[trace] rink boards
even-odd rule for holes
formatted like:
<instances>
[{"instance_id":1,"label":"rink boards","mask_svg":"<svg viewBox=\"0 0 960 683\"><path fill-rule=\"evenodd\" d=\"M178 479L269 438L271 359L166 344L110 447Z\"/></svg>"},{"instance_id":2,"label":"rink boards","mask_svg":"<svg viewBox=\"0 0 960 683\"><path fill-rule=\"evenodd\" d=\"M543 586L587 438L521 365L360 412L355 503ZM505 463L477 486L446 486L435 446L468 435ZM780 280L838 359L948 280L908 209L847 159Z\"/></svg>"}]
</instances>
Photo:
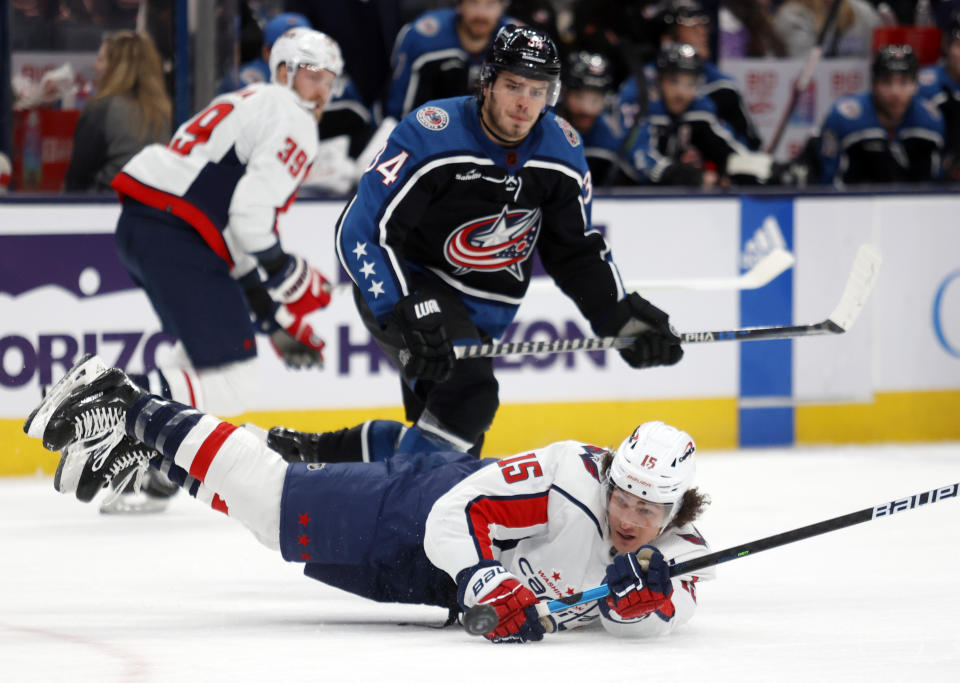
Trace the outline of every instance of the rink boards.
<instances>
[{"instance_id":1,"label":"rink boards","mask_svg":"<svg viewBox=\"0 0 960 683\"><path fill-rule=\"evenodd\" d=\"M877 285L855 328L843 335L780 341L688 345L683 361L675 367L638 371L628 368L614 351L499 359L502 408L487 439L486 454L501 455L566 437L612 445L640 421L663 418L689 430L704 448L801 443L960 439L960 197L917 195L600 198L593 201L594 224L604 232L625 280L731 278L747 270L769 245L769 235L779 233L796 258L796 265L768 286L754 291L641 290L683 331L719 330L745 326L819 322L833 312L859 244L871 241L882 249L884 261ZM63 374L64 359L94 349L109 362L136 371L152 366L170 347L145 297L132 285L115 256L111 237L119 207L112 203L8 203L0 206L0 438L0 475L53 469L55 460L21 435L19 424L40 397L40 387ZM268 426L281 423L312 430L341 427L373 416L400 418L398 378L358 320L350 296L342 296L312 319L326 342L326 368L321 372L287 371L264 342L257 363L263 390L252 412L239 418ZM299 201L280 219L279 228L287 250L302 254L334 280L344 279L333 251L333 229L342 201ZM574 305L553 287L533 287L503 341L548 340L592 334Z\"/></svg>"}]
</instances>

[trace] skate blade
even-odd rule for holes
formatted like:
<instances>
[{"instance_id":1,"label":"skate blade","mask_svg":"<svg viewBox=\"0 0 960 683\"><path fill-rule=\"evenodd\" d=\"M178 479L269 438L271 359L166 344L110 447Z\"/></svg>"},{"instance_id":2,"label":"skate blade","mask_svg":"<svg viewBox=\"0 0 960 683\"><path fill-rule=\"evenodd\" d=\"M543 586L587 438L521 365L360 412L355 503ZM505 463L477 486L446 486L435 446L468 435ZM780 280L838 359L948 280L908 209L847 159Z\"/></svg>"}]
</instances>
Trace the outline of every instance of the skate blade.
<instances>
[{"instance_id":1,"label":"skate blade","mask_svg":"<svg viewBox=\"0 0 960 683\"><path fill-rule=\"evenodd\" d=\"M104 503L99 510L101 514L131 515L150 514L162 513L167 508L168 499L155 498L141 492L142 493L126 493Z\"/></svg>"}]
</instances>

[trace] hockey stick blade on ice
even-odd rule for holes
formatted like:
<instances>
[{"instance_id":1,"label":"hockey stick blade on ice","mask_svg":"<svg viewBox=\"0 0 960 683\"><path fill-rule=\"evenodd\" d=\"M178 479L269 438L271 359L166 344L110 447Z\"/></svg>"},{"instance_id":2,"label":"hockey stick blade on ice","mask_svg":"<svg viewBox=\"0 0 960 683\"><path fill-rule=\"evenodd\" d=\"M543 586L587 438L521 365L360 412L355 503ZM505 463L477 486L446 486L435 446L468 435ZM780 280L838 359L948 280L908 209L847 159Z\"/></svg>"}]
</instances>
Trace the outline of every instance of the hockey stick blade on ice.
<instances>
[{"instance_id":1,"label":"hockey stick blade on ice","mask_svg":"<svg viewBox=\"0 0 960 683\"><path fill-rule=\"evenodd\" d=\"M701 278L649 280L633 280L623 283L628 291L658 290L683 290L706 291L745 290L757 289L768 284L794 264L795 258L789 251L778 247L766 254L748 271L738 276L723 278ZM539 277L531 280L528 291L560 291L549 277ZM344 295L354 287L352 281L333 286L332 291L335 296Z\"/></svg>"},{"instance_id":2,"label":"hockey stick blade on ice","mask_svg":"<svg viewBox=\"0 0 960 683\"><path fill-rule=\"evenodd\" d=\"M745 557L759 552L866 522L904 512L948 499L957 497L960 486L959 482L890 501L871 507L715 552L670 566L671 577L684 575L702 569ZM604 584L563 598L538 603L537 610L541 617L578 605L604 598L609 594L608 586ZM494 629L498 622L495 608L488 605L477 605L466 611L462 619L465 629L472 635L481 635Z\"/></svg>"},{"instance_id":3,"label":"hockey stick blade on ice","mask_svg":"<svg viewBox=\"0 0 960 683\"><path fill-rule=\"evenodd\" d=\"M728 341L749 341L792 338L830 334L841 334L850 329L859 315L876 281L882 258L878 248L868 244L860 247L840 301L827 319L818 323L799 325L742 328L736 329L678 333L683 344ZM602 337L594 338L570 339L456 346L455 351L457 358L492 357L516 354L525 355L544 353L560 353L578 351L592 351L624 348L634 344L635 338Z\"/></svg>"}]
</instances>

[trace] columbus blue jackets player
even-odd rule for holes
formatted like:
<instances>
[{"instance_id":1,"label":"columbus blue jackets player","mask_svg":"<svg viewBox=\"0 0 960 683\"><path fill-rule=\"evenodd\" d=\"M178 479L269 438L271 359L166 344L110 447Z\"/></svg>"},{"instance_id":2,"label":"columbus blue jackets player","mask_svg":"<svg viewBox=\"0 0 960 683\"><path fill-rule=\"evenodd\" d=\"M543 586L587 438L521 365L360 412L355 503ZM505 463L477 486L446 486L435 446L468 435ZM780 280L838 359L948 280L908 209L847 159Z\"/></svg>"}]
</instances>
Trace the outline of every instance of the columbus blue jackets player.
<instances>
[{"instance_id":1,"label":"columbus blue jackets player","mask_svg":"<svg viewBox=\"0 0 960 683\"><path fill-rule=\"evenodd\" d=\"M920 70L918 94L938 108L944 120L945 132L945 150L943 164L946 175L953 180L960 180L960 12L954 14L944 35L944 57L942 63Z\"/></svg>"},{"instance_id":2,"label":"columbus blue jackets player","mask_svg":"<svg viewBox=\"0 0 960 683\"><path fill-rule=\"evenodd\" d=\"M626 294L606 243L590 224L592 189L580 136L569 123L549 112L559 93L560 62L554 42L540 30L509 25L499 31L485 59L478 95L433 101L412 112L395 128L382 152L373 160L337 224L336 244L340 261L355 283L355 299L366 327L402 372L406 415L420 429L465 450L478 446L498 407L498 387L490 357L455 361L451 342L489 340L502 334L515 315L529 282L535 248L548 272L600 335L638 336L638 343L620 353L634 367L677 363L683 353L664 313L636 294Z\"/></svg>"},{"instance_id":3,"label":"columbus blue jackets player","mask_svg":"<svg viewBox=\"0 0 960 683\"><path fill-rule=\"evenodd\" d=\"M633 162L649 183L668 185L712 186L725 174L727 161L731 154L743 154L749 152L734 136L732 130L717 118L715 107L710 99L697 94L697 83L701 73L702 63L691 45L672 43L666 45L658 55L656 83L659 96L651 103L646 121L641 125L631 152Z\"/></svg>"},{"instance_id":4,"label":"columbus blue jackets player","mask_svg":"<svg viewBox=\"0 0 960 683\"><path fill-rule=\"evenodd\" d=\"M585 156L594 182L599 185L633 182L638 183L641 179L632 164L626 161L625 150L621 151L621 135L613 130L605 115L605 111L608 99L613 92L613 77L609 60L601 54L584 51L576 51L567 58L562 78L562 91L557 110L560 115L572 124L582 138Z\"/></svg>"},{"instance_id":5,"label":"columbus blue jackets player","mask_svg":"<svg viewBox=\"0 0 960 683\"><path fill-rule=\"evenodd\" d=\"M502 15L507 5L507 0L458 0L456 8L446 8L426 12L401 30L396 40L392 57L393 77L389 87L385 111L388 116L399 119L429 100L469 94L475 88L484 55L496 31L510 21Z\"/></svg>"},{"instance_id":6,"label":"columbus blue jackets player","mask_svg":"<svg viewBox=\"0 0 960 683\"><path fill-rule=\"evenodd\" d=\"M819 153L822 183L840 186L846 184L932 181L940 176L944 129L943 120L936 108L917 94L917 59L909 45L887 45L880 48L872 63L872 79L870 91L840 99L834 104L821 127Z\"/></svg>"},{"instance_id":7,"label":"columbus blue jackets player","mask_svg":"<svg viewBox=\"0 0 960 683\"><path fill-rule=\"evenodd\" d=\"M692 45L701 61L702 75L697 94L709 98L715 107L716 116L732 129L738 140L750 150L758 150L762 143L758 132L733 78L719 70L710 59L709 32L710 16L696 0L674 0L667 4L661 18L666 28L662 37L663 45L672 42ZM657 68L655 63L649 63L643 69L645 93L639 91L640 84L637 77L626 79L620 89L621 124L625 132L641 124L647 106L658 98L656 83Z\"/></svg>"},{"instance_id":8,"label":"columbus blue jackets player","mask_svg":"<svg viewBox=\"0 0 960 683\"><path fill-rule=\"evenodd\" d=\"M640 638L670 633L694 616L697 583L714 575L710 567L670 578L668 561L686 561L710 552L706 542L693 525L707 500L694 486L696 445L688 434L658 421L642 424L614 451L568 440L499 460L477 460L460 451L426 450L404 454L395 452L403 425L389 421L371 421L341 434L325 434L312 462L288 462L251 428L238 427L139 389L117 368L107 369L97 356L83 357L29 416L24 429L51 450L63 449L54 484L60 492L87 502L120 477L137 480L152 463L200 500L244 524L268 549L279 550L286 561L303 563L306 576L377 601L430 604L450 608L451 614L481 604L493 606L499 621L485 636L492 642L540 641L546 633L599 625L617 637ZM550 614L539 601L564 597L602 583L609 585L610 597Z\"/></svg>"}]
</instances>

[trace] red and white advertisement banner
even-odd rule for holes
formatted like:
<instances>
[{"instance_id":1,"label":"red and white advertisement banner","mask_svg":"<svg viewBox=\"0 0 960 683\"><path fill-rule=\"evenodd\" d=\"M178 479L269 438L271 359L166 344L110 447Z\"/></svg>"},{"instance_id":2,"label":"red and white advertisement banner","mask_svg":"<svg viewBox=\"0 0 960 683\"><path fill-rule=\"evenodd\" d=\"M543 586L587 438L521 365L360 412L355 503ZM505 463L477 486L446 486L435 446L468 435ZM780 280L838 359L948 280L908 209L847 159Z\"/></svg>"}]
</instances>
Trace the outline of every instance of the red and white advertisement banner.
<instances>
[{"instance_id":1,"label":"red and white advertisement banner","mask_svg":"<svg viewBox=\"0 0 960 683\"><path fill-rule=\"evenodd\" d=\"M865 59L828 59L819 61L809 85L801 95L788 121L776 153L778 159L785 160L793 157L802 147L811 132L819 126L837 98L865 90L869 85L869 62ZM773 136L788 104L796 81L804 67L805 59L757 59L725 59L720 65L721 70L736 80L765 145Z\"/></svg>"}]
</instances>

